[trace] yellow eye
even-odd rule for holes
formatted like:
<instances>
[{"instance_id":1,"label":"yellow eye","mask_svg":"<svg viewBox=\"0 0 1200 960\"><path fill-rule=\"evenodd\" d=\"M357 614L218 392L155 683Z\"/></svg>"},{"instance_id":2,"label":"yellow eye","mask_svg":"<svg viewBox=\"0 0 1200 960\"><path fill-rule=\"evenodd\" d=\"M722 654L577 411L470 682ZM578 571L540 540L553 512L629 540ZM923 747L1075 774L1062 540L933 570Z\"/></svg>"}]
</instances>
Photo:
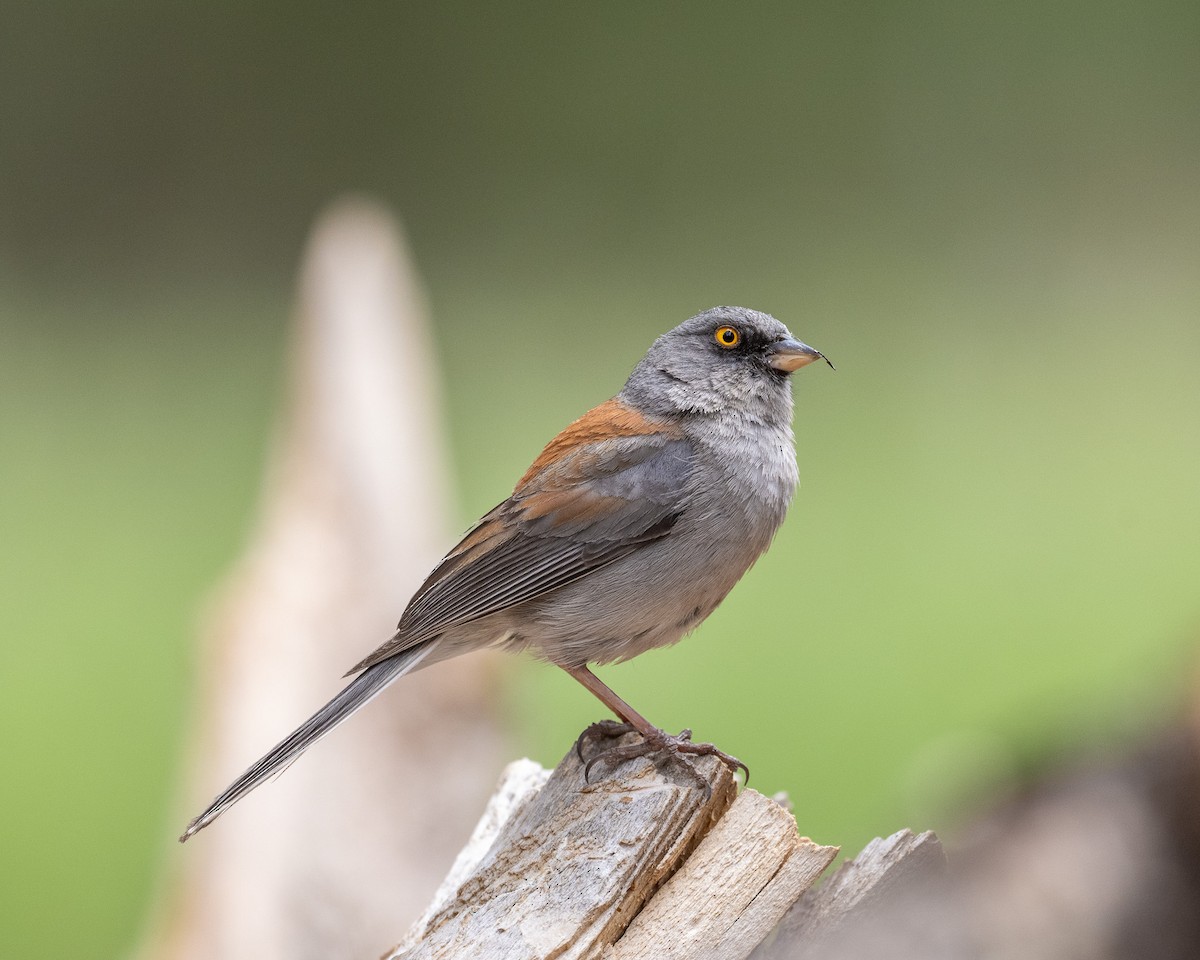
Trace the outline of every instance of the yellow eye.
<instances>
[{"instance_id":1,"label":"yellow eye","mask_svg":"<svg viewBox=\"0 0 1200 960\"><path fill-rule=\"evenodd\" d=\"M741 334L735 327L729 326L722 326L715 331L715 341L722 347L726 349L731 349L737 346L741 340Z\"/></svg>"}]
</instances>

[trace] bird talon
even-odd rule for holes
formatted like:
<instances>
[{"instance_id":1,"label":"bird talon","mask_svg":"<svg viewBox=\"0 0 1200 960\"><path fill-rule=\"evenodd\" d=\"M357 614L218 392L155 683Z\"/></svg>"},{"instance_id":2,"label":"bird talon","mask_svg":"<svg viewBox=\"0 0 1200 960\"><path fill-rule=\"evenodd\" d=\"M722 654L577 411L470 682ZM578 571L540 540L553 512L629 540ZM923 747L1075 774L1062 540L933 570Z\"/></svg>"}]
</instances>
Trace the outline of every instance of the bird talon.
<instances>
[{"instance_id":1,"label":"bird talon","mask_svg":"<svg viewBox=\"0 0 1200 960\"><path fill-rule=\"evenodd\" d=\"M583 750L585 741L595 738L617 738L633 730L632 724L610 720L603 720L591 724L582 731L575 743L575 750L577 757L582 764L586 762ZM606 751L601 751L601 756Z\"/></svg>"},{"instance_id":2,"label":"bird talon","mask_svg":"<svg viewBox=\"0 0 1200 960\"><path fill-rule=\"evenodd\" d=\"M600 753L584 764L584 776L585 784L590 784L590 772L597 762L605 758L605 753Z\"/></svg>"}]
</instances>

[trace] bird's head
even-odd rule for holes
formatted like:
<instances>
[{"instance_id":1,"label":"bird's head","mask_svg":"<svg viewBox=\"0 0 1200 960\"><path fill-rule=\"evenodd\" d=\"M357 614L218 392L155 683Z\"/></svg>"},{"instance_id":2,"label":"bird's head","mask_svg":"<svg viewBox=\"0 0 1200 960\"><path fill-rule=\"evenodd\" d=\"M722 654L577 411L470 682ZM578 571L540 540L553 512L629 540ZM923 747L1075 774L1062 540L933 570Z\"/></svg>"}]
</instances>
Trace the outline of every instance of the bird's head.
<instances>
[{"instance_id":1,"label":"bird's head","mask_svg":"<svg viewBox=\"0 0 1200 960\"><path fill-rule=\"evenodd\" d=\"M785 325L768 314L742 307L724 306L706 310L659 337L632 373L621 395L645 411L661 414L715 414L730 413L765 422L790 422L791 396L788 381L792 372L819 359L830 363L821 352L795 339Z\"/></svg>"}]
</instances>

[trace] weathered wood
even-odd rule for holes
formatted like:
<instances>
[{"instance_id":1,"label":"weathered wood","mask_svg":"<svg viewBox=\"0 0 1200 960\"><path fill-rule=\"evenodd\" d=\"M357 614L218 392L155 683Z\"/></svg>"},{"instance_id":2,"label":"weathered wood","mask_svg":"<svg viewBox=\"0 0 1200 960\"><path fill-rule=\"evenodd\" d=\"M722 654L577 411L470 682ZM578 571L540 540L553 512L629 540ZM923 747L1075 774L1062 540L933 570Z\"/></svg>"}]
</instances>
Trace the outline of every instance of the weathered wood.
<instances>
[{"instance_id":1,"label":"weathered wood","mask_svg":"<svg viewBox=\"0 0 1200 960\"><path fill-rule=\"evenodd\" d=\"M539 960L550 957L572 960L601 957L603 948L613 943L658 887L670 877L734 800L737 786L728 769L715 757L656 764L648 758L629 760L586 785L582 765L572 750L525 807L501 827L495 843L453 898L430 919L419 942L391 955L406 960L471 957L475 960Z\"/></svg>"},{"instance_id":2,"label":"weathered wood","mask_svg":"<svg viewBox=\"0 0 1200 960\"><path fill-rule=\"evenodd\" d=\"M774 932L751 956L753 960L797 960L824 952L847 930L861 928L866 922L882 916L892 895L914 891L924 881L941 875L945 868L945 855L939 840L931 831L916 835L907 828L884 839L873 839L857 857L844 863L819 889L811 891L796 901Z\"/></svg>"},{"instance_id":3,"label":"weathered wood","mask_svg":"<svg viewBox=\"0 0 1200 960\"><path fill-rule=\"evenodd\" d=\"M449 872L437 890L430 905L414 925L405 939L392 950L389 956L398 956L413 946L428 933L433 920L446 907L478 866L508 822L522 812L547 782L550 772L531 760L523 759L509 764L503 772L496 789L465 847L460 852Z\"/></svg>"},{"instance_id":4,"label":"weathered wood","mask_svg":"<svg viewBox=\"0 0 1200 960\"><path fill-rule=\"evenodd\" d=\"M604 955L607 960L702 960L742 960L768 935L791 905L806 891L837 855L837 847L822 846L798 835L794 818L780 804L753 790L745 790L683 865L636 918L619 941Z\"/></svg>"},{"instance_id":5,"label":"weathered wood","mask_svg":"<svg viewBox=\"0 0 1200 960\"><path fill-rule=\"evenodd\" d=\"M387 957L392 960L469 957L480 960L538 960L556 958L587 960L745 960L832 861L838 850L799 836L794 818L785 806L750 789L735 798L736 785L728 769L713 757L673 760L639 758L600 773L593 784L585 784L581 761L572 750L541 787L544 772L527 761L511 766L475 833L427 914Z\"/></svg>"},{"instance_id":6,"label":"weathered wood","mask_svg":"<svg viewBox=\"0 0 1200 960\"><path fill-rule=\"evenodd\" d=\"M420 288L396 225L384 211L363 201L339 202L317 223L305 257L289 341L288 398L281 411L255 528L243 557L222 588L197 645L204 690L187 752L187 784L176 813L179 827L239 772L338 690L344 670L390 633L406 600L452 539L434 357ZM492 658L478 654L407 678L184 848L163 824L162 841L171 871L137 955L162 960L220 957L318 957L335 960L373 956L421 911L467 833L504 758Z\"/></svg>"}]
</instances>

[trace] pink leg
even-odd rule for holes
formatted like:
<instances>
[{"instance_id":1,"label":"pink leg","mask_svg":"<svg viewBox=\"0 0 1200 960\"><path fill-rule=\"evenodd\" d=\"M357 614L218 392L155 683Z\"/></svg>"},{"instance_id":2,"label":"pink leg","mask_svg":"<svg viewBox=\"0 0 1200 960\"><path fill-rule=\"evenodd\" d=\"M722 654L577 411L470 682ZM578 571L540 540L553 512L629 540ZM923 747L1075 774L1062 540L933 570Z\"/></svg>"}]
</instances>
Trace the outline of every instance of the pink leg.
<instances>
[{"instance_id":1,"label":"pink leg","mask_svg":"<svg viewBox=\"0 0 1200 960\"><path fill-rule=\"evenodd\" d=\"M569 666L559 664L621 719L627 729L631 729L642 735L642 743L613 747L598 754L584 764L585 781L589 776L592 765L601 760L612 763L653 752L668 751L675 754L715 755L733 770L740 769L744 772L748 783L749 769L743 762L708 743L691 743L691 730L684 730L677 736L670 735L653 725L591 672L586 665ZM605 721L590 726L582 734L576 744L577 755L583 760L582 746L585 739L603 733L611 736L619 731L621 726Z\"/></svg>"},{"instance_id":2,"label":"pink leg","mask_svg":"<svg viewBox=\"0 0 1200 960\"><path fill-rule=\"evenodd\" d=\"M590 671L585 664L578 666L563 666L564 670L577 680L621 719L644 737L650 737L663 732L648 721Z\"/></svg>"}]
</instances>

